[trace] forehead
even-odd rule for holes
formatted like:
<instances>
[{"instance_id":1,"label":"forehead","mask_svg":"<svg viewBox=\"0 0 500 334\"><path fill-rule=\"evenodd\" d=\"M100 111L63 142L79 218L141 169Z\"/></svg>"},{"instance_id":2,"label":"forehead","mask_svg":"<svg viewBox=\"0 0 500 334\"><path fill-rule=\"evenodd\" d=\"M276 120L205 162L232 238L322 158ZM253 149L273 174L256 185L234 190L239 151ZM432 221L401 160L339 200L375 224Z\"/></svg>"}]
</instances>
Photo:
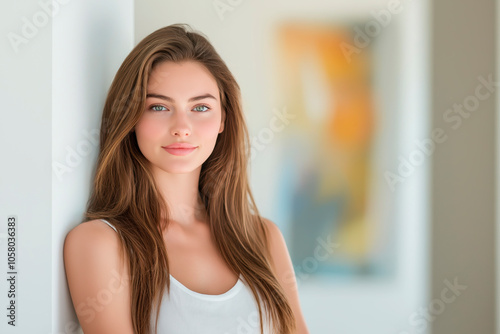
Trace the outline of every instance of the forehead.
<instances>
[{"instance_id":1,"label":"forehead","mask_svg":"<svg viewBox=\"0 0 500 334\"><path fill-rule=\"evenodd\" d=\"M215 79L208 69L205 68L201 63L193 61L174 62L166 61L156 65L149 76L148 85L147 89L148 93L155 92L167 92L172 95L184 96L190 95L194 92L198 93L207 92L214 94L218 97L218 87Z\"/></svg>"}]
</instances>

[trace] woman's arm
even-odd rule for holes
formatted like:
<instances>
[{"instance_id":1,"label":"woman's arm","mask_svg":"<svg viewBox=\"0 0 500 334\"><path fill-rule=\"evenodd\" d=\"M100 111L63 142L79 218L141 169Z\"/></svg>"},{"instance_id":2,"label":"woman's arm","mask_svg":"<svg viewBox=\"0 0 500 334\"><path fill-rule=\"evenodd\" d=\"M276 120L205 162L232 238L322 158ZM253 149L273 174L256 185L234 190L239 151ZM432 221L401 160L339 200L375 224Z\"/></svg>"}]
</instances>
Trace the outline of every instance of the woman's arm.
<instances>
[{"instance_id":1,"label":"woman's arm","mask_svg":"<svg viewBox=\"0 0 500 334\"><path fill-rule=\"evenodd\" d=\"M80 324L85 334L133 334L132 322L130 308L130 286L128 266L120 261L119 252L120 242L118 233L101 221L95 220L80 224L71 230L66 237L64 245L64 262L67 279L73 304Z\"/></svg>"},{"instance_id":2,"label":"woman's arm","mask_svg":"<svg viewBox=\"0 0 500 334\"><path fill-rule=\"evenodd\" d=\"M264 218L269 234L270 251L271 253L273 266L278 279L285 291L289 299L293 311L296 318L297 329L296 334L310 334L301 310L296 280L291 259L283 236L280 230L276 224L268 219Z\"/></svg>"}]
</instances>

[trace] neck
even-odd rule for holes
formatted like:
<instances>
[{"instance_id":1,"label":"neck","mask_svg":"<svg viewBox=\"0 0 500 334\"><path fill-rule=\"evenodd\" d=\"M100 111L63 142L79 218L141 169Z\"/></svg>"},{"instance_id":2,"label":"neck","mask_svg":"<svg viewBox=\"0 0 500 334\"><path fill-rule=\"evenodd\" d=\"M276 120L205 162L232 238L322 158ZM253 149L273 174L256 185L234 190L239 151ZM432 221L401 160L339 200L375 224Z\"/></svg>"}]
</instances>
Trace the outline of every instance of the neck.
<instances>
[{"instance_id":1,"label":"neck","mask_svg":"<svg viewBox=\"0 0 500 334\"><path fill-rule=\"evenodd\" d=\"M200 195L198 190L201 167L188 173L168 173L155 167L153 171L155 182L162 196L168 210L168 220L184 226L190 226L206 219L206 209Z\"/></svg>"}]
</instances>

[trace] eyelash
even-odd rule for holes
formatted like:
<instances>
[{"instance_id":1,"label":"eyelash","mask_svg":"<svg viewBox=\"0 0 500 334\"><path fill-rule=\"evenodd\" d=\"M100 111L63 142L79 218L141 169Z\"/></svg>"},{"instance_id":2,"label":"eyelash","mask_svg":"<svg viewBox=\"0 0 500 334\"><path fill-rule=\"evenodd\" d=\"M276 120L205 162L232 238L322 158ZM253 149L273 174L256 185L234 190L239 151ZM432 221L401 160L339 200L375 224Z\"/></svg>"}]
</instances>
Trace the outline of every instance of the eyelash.
<instances>
[{"instance_id":1,"label":"eyelash","mask_svg":"<svg viewBox=\"0 0 500 334\"><path fill-rule=\"evenodd\" d=\"M153 105L148 109L151 110L153 112L157 112L166 111L164 110L155 110L152 108L158 107L162 107L166 109L167 108L161 105ZM207 111L212 110L206 105L202 104L194 107L195 108L201 107L205 107L207 109L203 111L197 111L202 113L205 112L209 112Z\"/></svg>"}]
</instances>

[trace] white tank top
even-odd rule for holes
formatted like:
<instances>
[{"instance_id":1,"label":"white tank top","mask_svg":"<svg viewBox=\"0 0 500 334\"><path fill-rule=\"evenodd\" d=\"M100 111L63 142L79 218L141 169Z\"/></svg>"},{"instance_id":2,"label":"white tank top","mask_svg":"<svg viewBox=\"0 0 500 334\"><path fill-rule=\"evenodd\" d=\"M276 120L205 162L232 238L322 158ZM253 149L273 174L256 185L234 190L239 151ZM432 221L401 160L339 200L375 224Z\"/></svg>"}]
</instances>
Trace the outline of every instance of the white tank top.
<instances>
[{"instance_id":1,"label":"white tank top","mask_svg":"<svg viewBox=\"0 0 500 334\"><path fill-rule=\"evenodd\" d=\"M191 290L178 281L170 274L170 295L165 287L158 318L157 334L261 334L258 309L257 303L249 287L241 274L235 285L225 293L217 295L202 294ZM264 305L261 301L263 317L264 334L271 334L267 316L264 311ZM154 329L156 314L155 306L153 305L150 321L152 334ZM105 220L101 220L117 231L115 227Z\"/></svg>"}]
</instances>

